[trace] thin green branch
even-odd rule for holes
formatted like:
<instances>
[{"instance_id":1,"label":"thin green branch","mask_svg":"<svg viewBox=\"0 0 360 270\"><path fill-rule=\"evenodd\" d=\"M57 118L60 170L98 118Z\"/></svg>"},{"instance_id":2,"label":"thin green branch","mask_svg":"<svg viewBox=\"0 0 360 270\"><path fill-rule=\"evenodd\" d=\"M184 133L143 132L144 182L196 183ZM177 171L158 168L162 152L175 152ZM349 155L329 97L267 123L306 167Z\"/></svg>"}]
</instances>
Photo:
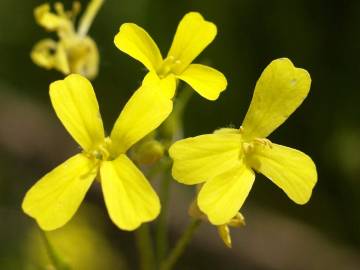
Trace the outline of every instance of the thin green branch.
<instances>
[{"instance_id":1,"label":"thin green branch","mask_svg":"<svg viewBox=\"0 0 360 270\"><path fill-rule=\"evenodd\" d=\"M171 177L168 172L167 167L165 171L161 180L160 193L160 197L162 208L161 212L159 216L157 224L156 239L156 248L157 260L159 264L165 257L168 249L168 235L167 221L168 205L170 194L170 187ZM167 163L170 164L170 162Z\"/></svg>"},{"instance_id":2,"label":"thin green branch","mask_svg":"<svg viewBox=\"0 0 360 270\"><path fill-rule=\"evenodd\" d=\"M167 258L161 265L160 270L169 270L173 269L174 266L183 253L190 242L192 238L194 233L201 223L201 221L197 219L194 219L188 226L178 241L176 245Z\"/></svg>"},{"instance_id":3,"label":"thin green branch","mask_svg":"<svg viewBox=\"0 0 360 270\"><path fill-rule=\"evenodd\" d=\"M49 240L45 232L41 230L41 235L43 239L48 256L53 266L56 270L70 270L71 268L59 255Z\"/></svg>"},{"instance_id":4,"label":"thin green branch","mask_svg":"<svg viewBox=\"0 0 360 270\"><path fill-rule=\"evenodd\" d=\"M80 19L78 30L78 34L81 36L86 36L97 14L99 10L103 4L105 0L91 0L91 1L88 5L83 15Z\"/></svg>"},{"instance_id":5,"label":"thin green branch","mask_svg":"<svg viewBox=\"0 0 360 270\"><path fill-rule=\"evenodd\" d=\"M143 270L154 270L155 268L155 257L154 255L152 242L150 233L150 229L148 224L142 224L140 228L139 228L135 231L135 235L137 246L139 252L140 258L140 269Z\"/></svg>"}]
</instances>

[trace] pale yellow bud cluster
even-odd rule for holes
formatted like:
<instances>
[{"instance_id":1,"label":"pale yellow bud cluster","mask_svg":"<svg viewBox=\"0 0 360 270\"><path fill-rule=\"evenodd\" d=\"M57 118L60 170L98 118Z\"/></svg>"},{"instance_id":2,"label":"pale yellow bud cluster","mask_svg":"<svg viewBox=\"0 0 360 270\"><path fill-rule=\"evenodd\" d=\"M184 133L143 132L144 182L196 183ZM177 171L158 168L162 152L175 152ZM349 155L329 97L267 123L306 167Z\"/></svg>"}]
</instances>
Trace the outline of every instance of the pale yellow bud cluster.
<instances>
[{"instance_id":1,"label":"pale yellow bud cluster","mask_svg":"<svg viewBox=\"0 0 360 270\"><path fill-rule=\"evenodd\" d=\"M57 41L50 39L44 39L35 44L31 53L31 59L38 65L46 69L54 69L66 75L73 73L80 74L90 79L94 78L98 75L99 55L97 45L91 37L87 34L91 24L103 1L104 0L92 0L80 20L78 28L76 30L75 22L81 8L79 2L74 2L71 10L65 11L63 4L59 2L54 4L54 12L52 12L49 4L43 4L34 9L34 15L38 24L51 32L56 32L58 39Z\"/></svg>"}]
</instances>

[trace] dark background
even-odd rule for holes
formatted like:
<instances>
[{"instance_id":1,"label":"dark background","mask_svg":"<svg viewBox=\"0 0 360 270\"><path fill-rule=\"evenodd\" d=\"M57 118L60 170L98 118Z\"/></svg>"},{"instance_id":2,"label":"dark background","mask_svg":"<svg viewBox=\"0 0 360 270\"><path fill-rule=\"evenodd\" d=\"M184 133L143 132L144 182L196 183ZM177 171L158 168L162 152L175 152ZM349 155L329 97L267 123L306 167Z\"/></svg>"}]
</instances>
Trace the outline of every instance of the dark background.
<instances>
[{"instance_id":1,"label":"dark background","mask_svg":"<svg viewBox=\"0 0 360 270\"><path fill-rule=\"evenodd\" d=\"M360 95L359 81L360 73L360 1L296 0L289 1L231 0L214 1L194 0L106 0L90 31L100 50L101 61L99 77L93 82L108 132L124 104L139 85L145 73L143 66L118 50L113 43L113 38L122 22L134 22L147 29L165 56L170 45L177 25L184 14L190 11L199 11L204 17L218 25L218 34L215 40L198 58L196 62L207 62L224 73L228 80L228 87L217 102L210 102L194 94L184 115L185 136L204 134L231 124L239 126L250 102L254 86L262 71L271 60L282 57L289 57L296 66L307 69L312 77L311 91L304 103L270 138L274 142L302 150L313 158L318 168L319 179L310 202L304 206L297 206L269 181L259 175L243 210L248 223L245 228L232 230L234 245L232 251L223 246L214 228L209 225L202 225L191 246L176 269L360 269ZM21 212L21 201L27 189L45 173L77 151L77 147L53 113L48 94L48 83L64 77L60 73L39 68L32 63L29 54L33 45L42 38L52 36L34 22L32 9L43 2L32 0L0 0L0 269L46 269L37 267L47 258L38 258L43 250L39 235L34 223ZM78 269L125 269L125 263L132 269L137 260L132 234L121 232L109 221L98 187L94 186L73 222L61 232L54 233L54 242L74 250L69 257L77 259ZM171 245L186 225L188 218L186 212L192 196L192 188L173 183L170 221ZM64 1L68 8L72 1Z\"/></svg>"}]
</instances>

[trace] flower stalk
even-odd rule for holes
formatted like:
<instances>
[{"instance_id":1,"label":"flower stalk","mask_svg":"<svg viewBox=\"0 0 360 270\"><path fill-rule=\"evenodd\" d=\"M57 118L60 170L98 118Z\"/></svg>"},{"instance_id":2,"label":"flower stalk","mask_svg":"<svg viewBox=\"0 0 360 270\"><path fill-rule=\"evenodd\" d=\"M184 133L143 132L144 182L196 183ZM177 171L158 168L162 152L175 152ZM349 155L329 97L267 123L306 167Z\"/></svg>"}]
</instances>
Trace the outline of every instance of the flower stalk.
<instances>
[{"instance_id":1,"label":"flower stalk","mask_svg":"<svg viewBox=\"0 0 360 270\"><path fill-rule=\"evenodd\" d=\"M152 241L149 227L147 224L143 224L142 226L135 231L135 235L136 241L137 246L140 257L140 269L143 270L155 270L155 258L153 250Z\"/></svg>"},{"instance_id":2,"label":"flower stalk","mask_svg":"<svg viewBox=\"0 0 360 270\"><path fill-rule=\"evenodd\" d=\"M44 231L40 230L43 241L45 245L45 248L47 252L49 258L51 262L53 267L57 270L71 270L71 268L60 256L53 246L48 238L48 237Z\"/></svg>"},{"instance_id":3,"label":"flower stalk","mask_svg":"<svg viewBox=\"0 0 360 270\"><path fill-rule=\"evenodd\" d=\"M186 249L192 238L197 229L201 223L201 220L197 219L193 219L186 229L171 252L169 256L165 259L161 265L160 270L169 270L173 269L174 266Z\"/></svg>"},{"instance_id":4,"label":"flower stalk","mask_svg":"<svg viewBox=\"0 0 360 270\"><path fill-rule=\"evenodd\" d=\"M77 31L79 35L84 37L87 35L90 28L98 12L105 1L106 0L92 0L87 7L85 12L83 16L81 18L79 24L78 31Z\"/></svg>"}]
</instances>

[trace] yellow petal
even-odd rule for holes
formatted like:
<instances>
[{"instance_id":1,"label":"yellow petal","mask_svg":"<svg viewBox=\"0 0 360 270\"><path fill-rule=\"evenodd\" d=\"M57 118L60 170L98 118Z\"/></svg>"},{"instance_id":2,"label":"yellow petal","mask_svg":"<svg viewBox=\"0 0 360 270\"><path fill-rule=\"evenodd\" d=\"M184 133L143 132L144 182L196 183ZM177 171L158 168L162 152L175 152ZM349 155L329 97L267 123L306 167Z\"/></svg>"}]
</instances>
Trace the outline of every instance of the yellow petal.
<instances>
[{"instance_id":1,"label":"yellow petal","mask_svg":"<svg viewBox=\"0 0 360 270\"><path fill-rule=\"evenodd\" d=\"M243 164L242 163L237 166L214 178L206 182L201 189L198 196L198 203L200 210L208 216L210 222L215 225L222 225L228 223L237 213L243 204L249 193L253 184L255 177L254 172Z\"/></svg>"},{"instance_id":2,"label":"yellow petal","mask_svg":"<svg viewBox=\"0 0 360 270\"><path fill-rule=\"evenodd\" d=\"M121 26L118 34L114 37L114 42L117 48L127 54L144 64L148 70L156 70L160 66L162 61L162 57L160 52L156 44L147 32L142 28L135 24L131 23L125 23L121 25Z\"/></svg>"},{"instance_id":3,"label":"yellow petal","mask_svg":"<svg viewBox=\"0 0 360 270\"><path fill-rule=\"evenodd\" d=\"M299 204L305 204L311 198L312 190L317 181L317 174L315 165L310 157L298 150L275 144L272 144L272 148L260 145L255 145L252 153L248 158L248 164L257 171L263 174L267 177L285 192L291 200Z\"/></svg>"},{"instance_id":4,"label":"yellow petal","mask_svg":"<svg viewBox=\"0 0 360 270\"><path fill-rule=\"evenodd\" d=\"M125 106L116 122L111 133L111 137L113 144L112 153L115 157L119 154L124 153L134 144L159 126L168 116L171 113L173 105L172 101L162 94L158 87L151 85L143 85L135 92Z\"/></svg>"},{"instance_id":5,"label":"yellow petal","mask_svg":"<svg viewBox=\"0 0 360 270\"><path fill-rule=\"evenodd\" d=\"M120 155L115 161L104 161L100 169L101 175L101 183L106 205L110 216L112 220L120 229L127 230L133 230L140 226L141 223L150 221L156 218L160 211L160 203L157 195L150 184L140 170L130 161L126 155Z\"/></svg>"},{"instance_id":6,"label":"yellow petal","mask_svg":"<svg viewBox=\"0 0 360 270\"><path fill-rule=\"evenodd\" d=\"M78 209L97 173L97 168L90 159L86 158L83 154L78 154L69 159L57 167L38 181L26 194L22 206L24 212L35 219L43 230L53 230L59 228L69 221Z\"/></svg>"},{"instance_id":7,"label":"yellow petal","mask_svg":"<svg viewBox=\"0 0 360 270\"><path fill-rule=\"evenodd\" d=\"M209 100L216 100L219 96L222 91L224 91L227 85L227 81L224 75L220 72L210 67L204 65L198 64L191 64L183 73L177 76L180 79L186 82L196 91L203 97Z\"/></svg>"},{"instance_id":8,"label":"yellow petal","mask_svg":"<svg viewBox=\"0 0 360 270\"><path fill-rule=\"evenodd\" d=\"M89 150L94 147L103 142L104 138L104 131L97 101L94 91L90 82L85 78L80 75L74 74L68 76L63 80L56 81L50 85L50 95L53 106L57 115L65 127L72 136L84 150Z\"/></svg>"},{"instance_id":9,"label":"yellow petal","mask_svg":"<svg viewBox=\"0 0 360 270\"><path fill-rule=\"evenodd\" d=\"M310 76L306 70L295 67L289 59L281 58L270 63L263 72L256 85L252 100L248 111L245 117L243 124L244 133L243 134L245 139L252 139L256 137L265 138L270 134L288 118L304 100L310 89L311 80Z\"/></svg>"},{"instance_id":10,"label":"yellow petal","mask_svg":"<svg viewBox=\"0 0 360 270\"><path fill-rule=\"evenodd\" d=\"M195 12L191 12L186 14L180 22L177 29L175 36L168 54L168 57L172 57L179 61L179 70L184 70L213 40L217 34L217 30L216 25L203 19L203 18L199 13Z\"/></svg>"},{"instance_id":11,"label":"yellow petal","mask_svg":"<svg viewBox=\"0 0 360 270\"><path fill-rule=\"evenodd\" d=\"M190 185L200 183L210 179L230 169L239 164L240 147L241 139L241 135L239 134L212 134L197 136L178 141L171 146L169 150L169 154L174 161L172 169L172 175L178 182Z\"/></svg>"},{"instance_id":12,"label":"yellow petal","mask_svg":"<svg viewBox=\"0 0 360 270\"><path fill-rule=\"evenodd\" d=\"M148 72L148 73L145 77L142 84L145 85L149 85L153 87L156 87L162 89L160 90L168 99L172 99L174 97L177 85L176 77L172 74L170 74L161 80L155 72Z\"/></svg>"}]
</instances>

